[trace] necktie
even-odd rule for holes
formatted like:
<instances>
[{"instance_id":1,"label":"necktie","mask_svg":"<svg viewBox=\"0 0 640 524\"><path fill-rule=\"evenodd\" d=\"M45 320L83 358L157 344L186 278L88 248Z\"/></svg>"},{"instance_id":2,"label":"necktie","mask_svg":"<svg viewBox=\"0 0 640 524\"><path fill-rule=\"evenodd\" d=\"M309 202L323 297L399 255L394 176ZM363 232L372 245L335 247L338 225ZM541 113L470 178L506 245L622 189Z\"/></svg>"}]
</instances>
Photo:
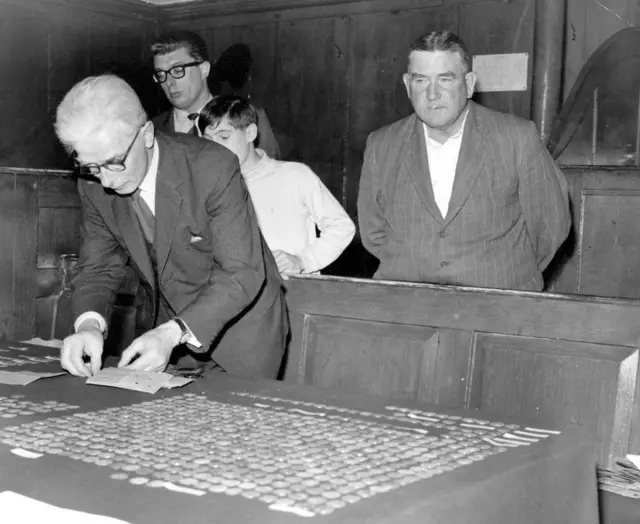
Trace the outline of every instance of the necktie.
<instances>
[{"instance_id":1,"label":"necktie","mask_svg":"<svg viewBox=\"0 0 640 524\"><path fill-rule=\"evenodd\" d=\"M193 134L191 135L199 136L198 130L197 127L196 122L199 116L199 113L189 113L188 118L192 123L193 124L188 134Z\"/></svg>"},{"instance_id":2,"label":"necktie","mask_svg":"<svg viewBox=\"0 0 640 524\"><path fill-rule=\"evenodd\" d=\"M140 194L140 190L138 189L131 195L134 210L136 213L146 239L149 244L154 244L155 218L149 207Z\"/></svg>"}]
</instances>

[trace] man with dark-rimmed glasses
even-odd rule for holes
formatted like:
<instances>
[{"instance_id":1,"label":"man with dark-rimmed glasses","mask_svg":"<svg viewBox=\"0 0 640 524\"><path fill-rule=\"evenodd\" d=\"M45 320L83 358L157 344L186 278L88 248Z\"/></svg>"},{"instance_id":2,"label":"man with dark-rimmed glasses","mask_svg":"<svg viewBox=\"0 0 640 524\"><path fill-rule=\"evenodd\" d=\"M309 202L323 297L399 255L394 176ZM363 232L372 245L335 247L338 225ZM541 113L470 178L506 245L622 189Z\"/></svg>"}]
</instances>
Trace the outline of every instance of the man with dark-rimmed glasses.
<instances>
[{"instance_id":1,"label":"man with dark-rimmed glasses","mask_svg":"<svg viewBox=\"0 0 640 524\"><path fill-rule=\"evenodd\" d=\"M153 121L157 129L198 135L195 121L200 111L212 97L207 81L211 67L205 42L199 35L186 31L177 31L161 36L151 47L154 68L153 79L162 89L173 108L155 117Z\"/></svg>"},{"instance_id":2,"label":"man with dark-rimmed glasses","mask_svg":"<svg viewBox=\"0 0 640 524\"><path fill-rule=\"evenodd\" d=\"M72 284L72 315L75 331L62 342L61 365L73 375L88 377L100 370L104 341L115 297L129 264L139 278L137 338L123 352L119 365L146 371L161 371L169 366L170 371L200 374L218 368L239 375L276 378L280 368L288 329L284 298L276 264L260 233L255 213L241 176L237 157L219 144L189 136L155 131L133 89L117 75L103 75L82 80L67 93L57 109L55 128L58 138L73 157L79 173L78 189L82 203L83 239L79 262Z\"/></svg>"}]
</instances>

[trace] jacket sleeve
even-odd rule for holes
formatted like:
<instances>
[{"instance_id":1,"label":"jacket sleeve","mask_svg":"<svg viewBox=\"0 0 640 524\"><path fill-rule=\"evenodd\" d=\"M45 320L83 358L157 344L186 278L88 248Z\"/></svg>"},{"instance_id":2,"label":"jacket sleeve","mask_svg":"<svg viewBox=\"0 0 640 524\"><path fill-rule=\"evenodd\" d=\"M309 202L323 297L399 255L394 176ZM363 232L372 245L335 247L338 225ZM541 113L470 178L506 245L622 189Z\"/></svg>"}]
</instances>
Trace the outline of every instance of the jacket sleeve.
<instances>
[{"instance_id":1,"label":"jacket sleeve","mask_svg":"<svg viewBox=\"0 0 640 524\"><path fill-rule=\"evenodd\" d=\"M369 135L364 154L364 161L361 173L357 202L358 220L362 244L374 256L380 259L380 250L387 242L387 225L384 213L385 199L383 175L380 171L373 135Z\"/></svg>"},{"instance_id":2,"label":"jacket sleeve","mask_svg":"<svg viewBox=\"0 0 640 524\"><path fill-rule=\"evenodd\" d=\"M213 262L208 284L202 288L195 298L179 313L197 339L202 344L201 348L191 347L197 351L207 351L213 341L226 325L249 307L256 299L266 283L266 269L262 242L255 214L245 185L241 176L237 159L233 156L233 162L217 159L215 165L217 178L206 200L206 207L213 244Z\"/></svg>"},{"instance_id":3,"label":"jacket sleeve","mask_svg":"<svg viewBox=\"0 0 640 524\"><path fill-rule=\"evenodd\" d=\"M537 264L540 271L544 270L553 258L556 252L568 235L571 223L566 179L539 138L535 125L530 122L519 165L519 198L526 222L527 230L535 252Z\"/></svg>"},{"instance_id":4,"label":"jacket sleeve","mask_svg":"<svg viewBox=\"0 0 640 524\"><path fill-rule=\"evenodd\" d=\"M71 307L73 320L85 312L92 311L102 316L108 323L116 294L121 285L126 272L125 267L129 257L106 226L101 215L87 193L85 181L78 184L82 208L82 244L78 263L75 269L71 285L72 291Z\"/></svg>"}]
</instances>

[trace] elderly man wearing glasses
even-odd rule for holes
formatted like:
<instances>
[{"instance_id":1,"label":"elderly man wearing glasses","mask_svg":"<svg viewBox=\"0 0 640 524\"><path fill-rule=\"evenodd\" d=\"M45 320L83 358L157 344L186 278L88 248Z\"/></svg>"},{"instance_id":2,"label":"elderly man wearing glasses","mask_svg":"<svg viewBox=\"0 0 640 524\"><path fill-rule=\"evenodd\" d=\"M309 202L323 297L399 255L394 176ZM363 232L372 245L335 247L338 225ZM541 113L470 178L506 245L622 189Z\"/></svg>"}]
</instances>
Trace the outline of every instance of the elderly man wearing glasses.
<instances>
[{"instance_id":1,"label":"elderly man wearing glasses","mask_svg":"<svg viewBox=\"0 0 640 524\"><path fill-rule=\"evenodd\" d=\"M100 370L103 347L114 299L125 273L125 265L129 263L141 280L141 333L123 353L118 366L147 371L188 370L197 373L220 368L238 375L276 378L282 361L288 329L284 298L277 266L259 231L255 213L242 180L236 156L218 144L187 135L168 134L154 129L133 89L125 81L111 74L83 79L69 91L57 109L55 128L58 138L74 158L80 176L78 186L83 212L83 244L72 286L72 310L75 332L63 341L61 365L73 375L90 376Z\"/></svg>"},{"instance_id":2,"label":"elderly man wearing glasses","mask_svg":"<svg viewBox=\"0 0 640 524\"><path fill-rule=\"evenodd\" d=\"M196 120L200 111L212 97L207 81L211 68L206 45L203 39L197 34L186 31L177 31L161 36L151 47L154 69L153 80L159 84L173 108L156 116L153 120L156 129L198 135Z\"/></svg>"}]
</instances>

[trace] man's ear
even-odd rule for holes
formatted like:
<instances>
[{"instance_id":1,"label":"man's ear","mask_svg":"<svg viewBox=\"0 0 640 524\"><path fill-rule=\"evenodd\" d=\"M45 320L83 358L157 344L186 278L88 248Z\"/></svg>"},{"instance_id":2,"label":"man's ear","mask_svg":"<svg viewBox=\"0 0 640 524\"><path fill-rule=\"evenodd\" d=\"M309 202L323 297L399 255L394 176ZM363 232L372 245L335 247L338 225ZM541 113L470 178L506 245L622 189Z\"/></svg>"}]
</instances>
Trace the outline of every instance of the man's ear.
<instances>
[{"instance_id":1,"label":"man's ear","mask_svg":"<svg viewBox=\"0 0 640 524\"><path fill-rule=\"evenodd\" d=\"M465 74L465 80L467 91L467 99L471 99L475 91L475 87L477 80L477 76L475 72L470 71Z\"/></svg>"},{"instance_id":2,"label":"man's ear","mask_svg":"<svg viewBox=\"0 0 640 524\"><path fill-rule=\"evenodd\" d=\"M251 143L255 141L258 135L258 128L256 124L255 123L251 123L245 130L245 135L247 142Z\"/></svg>"},{"instance_id":3,"label":"man's ear","mask_svg":"<svg viewBox=\"0 0 640 524\"><path fill-rule=\"evenodd\" d=\"M205 79L209 77L211 65L209 61L205 61L199 66L202 74L203 79Z\"/></svg>"},{"instance_id":4,"label":"man's ear","mask_svg":"<svg viewBox=\"0 0 640 524\"><path fill-rule=\"evenodd\" d=\"M155 134L155 130L154 125L152 121L148 121L145 125L147 128L143 130L144 135L145 148L152 148L154 143Z\"/></svg>"},{"instance_id":5,"label":"man's ear","mask_svg":"<svg viewBox=\"0 0 640 524\"><path fill-rule=\"evenodd\" d=\"M402 75L402 79L406 89L407 95L410 99L411 98L410 87L410 76L407 72Z\"/></svg>"}]
</instances>

